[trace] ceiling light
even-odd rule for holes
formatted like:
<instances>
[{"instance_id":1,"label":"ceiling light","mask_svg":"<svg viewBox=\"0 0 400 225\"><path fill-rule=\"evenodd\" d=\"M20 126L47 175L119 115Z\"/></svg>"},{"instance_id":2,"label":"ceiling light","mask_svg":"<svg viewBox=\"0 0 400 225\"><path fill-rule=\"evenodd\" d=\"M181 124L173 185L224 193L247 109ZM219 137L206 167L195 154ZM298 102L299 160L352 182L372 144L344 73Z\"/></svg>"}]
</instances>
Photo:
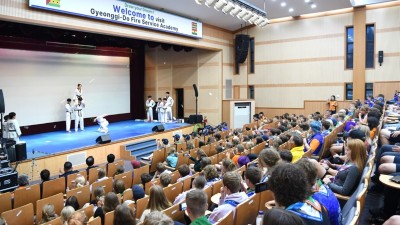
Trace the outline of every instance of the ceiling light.
<instances>
[{"instance_id":1,"label":"ceiling light","mask_svg":"<svg viewBox=\"0 0 400 225\"><path fill-rule=\"evenodd\" d=\"M253 17L255 15L251 12L249 12L246 16L242 17L244 18L242 19L247 21Z\"/></svg>"},{"instance_id":2,"label":"ceiling light","mask_svg":"<svg viewBox=\"0 0 400 225\"><path fill-rule=\"evenodd\" d=\"M248 22L254 24L255 22L256 21L261 17L255 14L251 19L250 18Z\"/></svg>"},{"instance_id":3,"label":"ceiling light","mask_svg":"<svg viewBox=\"0 0 400 225\"><path fill-rule=\"evenodd\" d=\"M281 2L280 6L281 4L281 7L285 7L286 6L286 2Z\"/></svg>"},{"instance_id":4,"label":"ceiling light","mask_svg":"<svg viewBox=\"0 0 400 225\"><path fill-rule=\"evenodd\" d=\"M312 0L306 0L303 2L308 3Z\"/></svg>"},{"instance_id":5,"label":"ceiling light","mask_svg":"<svg viewBox=\"0 0 400 225\"><path fill-rule=\"evenodd\" d=\"M289 12L293 12L295 10L293 8L289 8Z\"/></svg>"},{"instance_id":6,"label":"ceiling light","mask_svg":"<svg viewBox=\"0 0 400 225\"><path fill-rule=\"evenodd\" d=\"M311 4L311 8L316 8L317 7L316 4Z\"/></svg>"},{"instance_id":7,"label":"ceiling light","mask_svg":"<svg viewBox=\"0 0 400 225\"><path fill-rule=\"evenodd\" d=\"M264 17L264 21L258 25L261 27L265 27L269 22L269 20L265 18Z\"/></svg>"},{"instance_id":8,"label":"ceiling light","mask_svg":"<svg viewBox=\"0 0 400 225\"><path fill-rule=\"evenodd\" d=\"M202 5L204 2L204 0L195 0L196 3L200 5Z\"/></svg>"},{"instance_id":9,"label":"ceiling light","mask_svg":"<svg viewBox=\"0 0 400 225\"><path fill-rule=\"evenodd\" d=\"M229 13L233 16L236 16L242 9L239 5L235 5L234 9L231 9L233 10Z\"/></svg>"},{"instance_id":10,"label":"ceiling light","mask_svg":"<svg viewBox=\"0 0 400 225\"><path fill-rule=\"evenodd\" d=\"M214 5L214 9L218 11L222 9L227 3L227 1L225 0L220 0Z\"/></svg>"},{"instance_id":11,"label":"ceiling light","mask_svg":"<svg viewBox=\"0 0 400 225\"><path fill-rule=\"evenodd\" d=\"M205 3L206 6L210 7L218 0L206 0Z\"/></svg>"},{"instance_id":12,"label":"ceiling light","mask_svg":"<svg viewBox=\"0 0 400 225\"><path fill-rule=\"evenodd\" d=\"M228 13L235 8L235 6L232 2L228 2L227 5L226 5L222 8L222 12L226 14Z\"/></svg>"},{"instance_id":13,"label":"ceiling light","mask_svg":"<svg viewBox=\"0 0 400 225\"><path fill-rule=\"evenodd\" d=\"M243 8L242 9L242 10L237 16L240 20L241 19L250 12Z\"/></svg>"}]
</instances>

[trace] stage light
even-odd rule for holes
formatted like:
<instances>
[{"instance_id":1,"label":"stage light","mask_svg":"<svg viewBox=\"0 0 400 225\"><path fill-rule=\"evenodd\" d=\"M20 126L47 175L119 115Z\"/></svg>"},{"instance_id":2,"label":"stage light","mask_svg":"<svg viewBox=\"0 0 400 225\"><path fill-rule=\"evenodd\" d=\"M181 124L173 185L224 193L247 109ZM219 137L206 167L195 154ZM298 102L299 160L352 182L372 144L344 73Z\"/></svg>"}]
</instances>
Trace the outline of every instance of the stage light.
<instances>
[{"instance_id":1,"label":"stage light","mask_svg":"<svg viewBox=\"0 0 400 225\"><path fill-rule=\"evenodd\" d=\"M256 20L257 21L260 17L261 16L255 15L250 19L249 20L248 22L254 24Z\"/></svg>"},{"instance_id":2,"label":"stage light","mask_svg":"<svg viewBox=\"0 0 400 225\"><path fill-rule=\"evenodd\" d=\"M295 10L292 8L291 8L287 11L292 12Z\"/></svg>"},{"instance_id":3,"label":"stage light","mask_svg":"<svg viewBox=\"0 0 400 225\"><path fill-rule=\"evenodd\" d=\"M231 9L233 10L229 13L233 16L236 16L242 9L239 5L235 5L234 9Z\"/></svg>"},{"instance_id":4,"label":"stage light","mask_svg":"<svg viewBox=\"0 0 400 225\"><path fill-rule=\"evenodd\" d=\"M222 8L222 12L226 14L230 12L235 8L235 6L232 2L228 2L227 5L226 5Z\"/></svg>"},{"instance_id":5,"label":"stage light","mask_svg":"<svg viewBox=\"0 0 400 225\"><path fill-rule=\"evenodd\" d=\"M206 6L210 7L218 0L206 0L205 3Z\"/></svg>"},{"instance_id":6,"label":"stage light","mask_svg":"<svg viewBox=\"0 0 400 225\"><path fill-rule=\"evenodd\" d=\"M196 3L200 5L202 5L204 2L204 0L195 0Z\"/></svg>"},{"instance_id":7,"label":"stage light","mask_svg":"<svg viewBox=\"0 0 400 225\"><path fill-rule=\"evenodd\" d=\"M311 8L316 8L317 7L316 4L311 4Z\"/></svg>"},{"instance_id":8,"label":"stage light","mask_svg":"<svg viewBox=\"0 0 400 225\"><path fill-rule=\"evenodd\" d=\"M247 21L251 19L254 15L252 12L250 12L245 16L244 15L243 20Z\"/></svg>"},{"instance_id":9,"label":"stage light","mask_svg":"<svg viewBox=\"0 0 400 225\"><path fill-rule=\"evenodd\" d=\"M241 12L236 16L240 19L241 19L246 15L247 15L249 11L243 8Z\"/></svg>"},{"instance_id":10,"label":"stage light","mask_svg":"<svg viewBox=\"0 0 400 225\"><path fill-rule=\"evenodd\" d=\"M225 0L219 0L216 4L215 2L214 9L218 11L222 9L227 3L227 1Z\"/></svg>"},{"instance_id":11,"label":"stage light","mask_svg":"<svg viewBox=\"0 0 400 225\"><path fill-rule=\"evenodd\" d=\"M265 27L269 22L269 20L265 18L264 17L264 21L259 24L260 27Z\"/></svg>"}]
</instances>

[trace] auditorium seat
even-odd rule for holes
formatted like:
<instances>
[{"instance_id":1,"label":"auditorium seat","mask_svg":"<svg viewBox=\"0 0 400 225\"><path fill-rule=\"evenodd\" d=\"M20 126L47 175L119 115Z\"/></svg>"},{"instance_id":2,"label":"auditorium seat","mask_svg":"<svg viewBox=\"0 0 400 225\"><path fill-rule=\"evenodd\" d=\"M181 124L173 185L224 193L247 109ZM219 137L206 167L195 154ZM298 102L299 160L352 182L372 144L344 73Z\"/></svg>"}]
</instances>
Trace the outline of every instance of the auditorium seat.
<instances>
[{"instance_id":1,"label":"auditorium seat","mask_svg":"<svg viewBox=\"0 0 400 225\"><path fill-rule=\"evenodd\" d=\"M131 185L141 184L141 175L144 173L149 173L149 169L150 167L149 165L145 165L139 168L135 169L134 168L133 180L133 184Z\"/></svg>"},{"instance_id":2,"label":"auditorium seat","mask_svg":"<svg viewBox=\"0 0 400 225\"><path fill-rule=\"evenodd\" d=\"M243 202L236 207L236 212L235 216L234 225L236 225L253 224L255 221L258 214L258 212L260 197L257 193L244 202Z\"/></svg>"},{"instance_id":3,"label":"auditorium seat","mask_svg":"<svg viewBox=\"0 0 400 225\"><path fill-rule=\"evenodd\" d=\"M171 184L175 184L180 177L179 171L177 170L175 171L171 173L170 172L171 180Z\"/></svg>"},{"instance_id":4,"label":"auditorium seat","mask_svg":"<svg viewBox=\"0 0 400 225\"><path fill-rule=\"evenodd\" d=\"M99 217L95 217L97 218L91 218L91 220L89 220L88 225L101 225L101 218Z\"/></svg>"},{"instance_id":5,"label":"auditorium seat","mask_svg":"<svg viewBox=\"0 0 400 225\"><path fill-rule=\"evenodd\" d=\"M34 214L33 205L34 204L30 203L23 206L15 208L12 210L7 211L2 213L1 216L6 222L7 225L34 225Z\"/></svg>"},{"instance_id":6,"label":"auditorium seat","mask_svg":"<svg viewBox=\"0 0 400 225\"><path fill-rule=\"evenodd\" d=\"M89 218L93 217L94 213L94 205L91 204L87 206L87 207L79 209L78 211L83 211L87 217L88 218ZM99 216L98 218L100 218Z\"/></svg>"},{"instance_id":7,"label":"auditorium seat","mask_svg":"<svg viewBox=\"0 0 400 225\"><path fill-rule=\"evenodd\" d=\"M29 203L32 203L34 212L36 209L36 203L40 198L40 184L37 184L33 185L26 187L19 188L14 191L14 204L13 208L16 208L21 207Z\"/></svg>"},{"instance_id":8,"label":"auditorium seat","mask_svg":"<svg viewBox=\"0 0 400 225\"><path fill-rule=\"evenodd\" d=\"M274 200L274 197L272 192L268 190L264 191L256 194L260 195L260 200L259 209L257 210L261 211L265 211L267 210L267 206L266 208L265 203L270 201Z\"/></svg>"},{"instance_id":9,"label":"auditorium seat","mask_svg":"<svg viewBox=\"0 0 400 225\"><path fill-rule=\"evenodd\" d=\"M61 177L56 179L44 182L43 185L43 194L42 198L51 197L49 196L55 195L59 193L65 193L66 191L66 186L65 188L66 183L65 181L65 177Z\"/></svg>"},{"instance_id":10,"label":"auditorium seat","mask_svg":"<svg viewBox=\"0 0 400 225\"><path fill-rule=\"evenodd\" d=\"M122 160L118 160L118 161L111 163L108 164L108 166L107 173L106 173L108 177L113 177L116 171L119 166L124 166L124 161Z\"/></svg>"},{"instance_id":11,"label":"auditorium seat","mask_svg":"<svg viewBox=\"0 0 400 225\"><path fill-rule=\"evenodd\" d=\"M166 150L165 148L161 148L163 149L156 150L153 152L153 156L150 167L150 172L152 173L156 171L156 167L157 163L162 162L164 162L166 157ZM146 163L145 161L144 163Z\"/></svg>"},{"instance_id":12,"label":"auditorium seat","mask_svg":"<svg viewBox=\"0 0 400 225\"><path fill-rule=\"evenodd\" d=\"M124 181L125 188L129 188L132 187L132 179L133 181L132 175L132 171L129 171L125 172L121 174L116 175L114 176L114 180L118 180L120 179Z\"/></svg>"},{"instance_id":13,"label":"auditorium seat","mask_svg":"<svg viewBox=\"0 0 400 225\"><path fill-rule=\"evenodd\" d=\"M146 183L145 186L145 194L148 195L150 194L150 188L154 185L160 185L160 178L158 178L156 179Z\"/></svg>"},{"instance_id":14,"label":"auditorium seat","mask_svg":"<svg viewBox=\"0 0 400 225\"><path fill-rule=\"evenodd\" d=\"M75 179L77 178L77 176L81 175L85 177L85 180L87 180L87 174L86 170L82 170L84 171L81 171L78 173L69 174L67 177L67 186L71 191L72 187L72 182L76 180Z\"/></svg>"},{"instance_id":15,"label":"auditorium seat","mask_svg":"<svg viewBox=\"0 0 400 225\"><path fill-rule=\"evenodd\" d=\"M149 197L148 196L143 198L142 198L138 200L137 199L136 206L136 219L140 219L141 216L143 212L146 208L149 201Z\"/></svg>"},{"instance_id":16,"label":"auditorium seat","mask_svg":"<svg viewBox=\"0 0 400 225\"><path fill-rule=\"evenodd\" d=\"M184 211L181 211L180 209L180 205L178 204L176 204L172 206L162 211L162 212L173 220L176 221L183 221L184 219Z\"/></svg>"},{"instance_id":17,"label":"auditorium seat","mask_svg":"<svg viewBox=\"0 0 400 225\"><path fill-rule=\"evenodd\" d=\"M4 212L12 209L12 199L11 192L7 192L5 193L1 193L0 196L0 203L1 201L0 208L0 214Z\"/></svg>"},{"instance_id":18,"label":"auditorium seat","mask_svg":"<svg viewBox=\"0 0 400 225\"><path fill-rule=\"evenodd\" d=\"M67 191L66 198L67 199L71 196L75 196L77 199L80 206L82 206L86 203L89 203L90 201L90 196L91 198L90 191L90 187L89 185L85 185L85 186L71 190Z\"/></svg>"},{"instance_id":19,"label":"auditorium seat","mask_svg":"<svg viewBox=\"0 0 400 225\"><path fill-rule=\"evenodd\" d=\"M61 217L57 217L57 218L45 223L41 224L42 225L63 225L63 223Z\"/></svg>"},{"instance_id":20,"label":"auditorium seat","mask_svg":"<svg viewBox=\"0 0 400 225\"><path fill-rule=\"evenodd\" d=\"M100 186L104 188L105 193L112 192L113 186L113 182L112 178L108 177L109 178L96 182L95 181L92 185L92 192L91 199L94 199L94 191L97 187L101 187Z\"/></svg>"},{"instance_id":21,"label":"auditorium seat","mask_svg":"<svg viewBox=\"0 0 400 225\"><path fill-rule=\"evenodd\" d=\"M212 186L212 196L218 193L220 193L220 190L223 185L222 180L220 180L215 182L214 182Z\"/></svg>"},{"instance_id":22,"label":"auditorium seat","mask_svg":"<svg viewBox=\"0 0 400 225\"><path fill-rule=\"evenodd\" d=\"M64 200L62 192L57 194L46 198L41 199L37 201L36 216L36 222L37 224L41 221L42 217L42 211L43 207L47 204L51 204L54 205L55 213L58 215L60 215L62 208L63 210L64 204Z\"/></svg>"},{"instance_id":23,"label":"auditorium seat","mask_svg":"<svg viewBox=\"0 0 400 225\"><path fill-rule=\"evenodd\" d=\"M222 218L215 223L213 224L216 225L232 225L234 220L232 211L230 211L227 215Z\"/></svg>"},{"instance_id":24,"label":"auditorium seat","mask_svg":"<svg viewBox=\"0 0 400 225\"><path fill-rule=\"evenodd\" d=\"M183 188L183 184L182 182L178 182L174 184L164 188L163 190L165 194L167 199L171 202L174 202L175 198L181 193L182 193Z\"/></svg>"},{"instance_id":25,"label":"auditorium seat","mask_svg":"<svg viewBox=\"0 0 400 225\"><path fill-rule=\"evenodd\" d=\"M104 217L104 225L114 225L114 211L113 211L106 213Z\"/></svg>"},{"instance_id":26,"label":"auditorium seat","mask_svg":"<svg viewBox=\"0 0 400 225\"><path fill-rule=\"evenodd\" d=\"M99 166L94 168L89 169L89 176L87 180L89 181L89 184L91 184L95 182L98 178L98 170L102 168L102 170L103 168L105 172L106 170L106 165L101 165L103 166Z\"/></svg>"},{"instance_id":27,"label":"auditorium seat","mask_svg":"<svg viewBox=\"0 0 400 225\"><path fill-rule=\"evenodd\" d=\"M122 202L120 203L122 203L127 200L133 200L133 192L131 188L126 189L123 193Z\"/></svg>"}]
</instances>

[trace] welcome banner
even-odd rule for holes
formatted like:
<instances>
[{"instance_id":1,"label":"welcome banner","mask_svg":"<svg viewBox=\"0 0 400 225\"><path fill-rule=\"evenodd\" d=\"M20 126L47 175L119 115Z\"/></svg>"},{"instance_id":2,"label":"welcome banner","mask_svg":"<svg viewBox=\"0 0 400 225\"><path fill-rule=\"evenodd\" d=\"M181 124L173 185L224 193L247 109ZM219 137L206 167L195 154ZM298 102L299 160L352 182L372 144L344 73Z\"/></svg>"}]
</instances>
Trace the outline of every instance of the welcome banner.
<instances>
[{"instance_id":1,"label":"welcome banner","mask_svg":"<svg viewBox=\"0 0 400 225\"><path fill-rule=\"evenodd\" d=\"M196 38L202 38L202 23L197 21L182 17L149 8L119 0L39 0L29 0L29 6L35 8L47 10L79 16L134 26L161 31Z\"/></svg>"}]
</instances>

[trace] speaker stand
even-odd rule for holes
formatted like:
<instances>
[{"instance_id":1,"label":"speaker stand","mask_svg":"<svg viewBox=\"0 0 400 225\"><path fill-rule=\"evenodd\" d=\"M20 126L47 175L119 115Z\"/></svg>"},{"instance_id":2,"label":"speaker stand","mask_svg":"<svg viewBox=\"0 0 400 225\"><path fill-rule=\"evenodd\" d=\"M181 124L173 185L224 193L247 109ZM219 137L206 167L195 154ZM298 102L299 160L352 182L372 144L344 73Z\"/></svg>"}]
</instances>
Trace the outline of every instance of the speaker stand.
<instances>
[{"instance_id":1,"label":"speaker stand","mask_svg":"<svg viewBox=\"0 0 400 225\"><path fill-rule=\"evenodd\" d=\"M198 114L198 98L196 95L196 117Z\"/></svg>"}]
</instances>

